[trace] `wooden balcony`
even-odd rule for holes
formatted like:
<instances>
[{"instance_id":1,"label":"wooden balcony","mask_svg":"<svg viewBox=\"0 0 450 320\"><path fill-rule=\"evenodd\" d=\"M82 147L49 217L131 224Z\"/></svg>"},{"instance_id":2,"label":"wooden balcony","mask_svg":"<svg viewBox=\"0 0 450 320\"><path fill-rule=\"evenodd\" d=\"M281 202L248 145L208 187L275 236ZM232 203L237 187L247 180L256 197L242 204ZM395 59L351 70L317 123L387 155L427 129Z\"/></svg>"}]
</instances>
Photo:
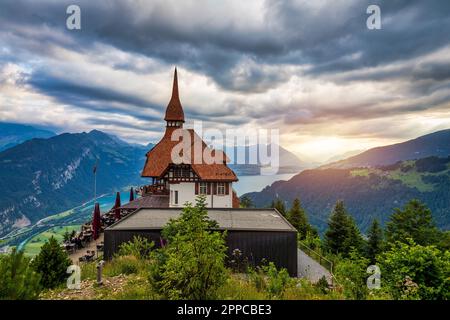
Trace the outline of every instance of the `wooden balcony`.
<instances>
[{"instance_id":1,"label":"wooden balcony","mask_svg":"<svg viewBox=\"0 0 450 320\"><path fill-rule=\"evenodd\" d=\"M141 196L152 195L169 195L169 190L162 184L152 184L154 185L149 185L141 186L139 190Z\"/></svg>"}]
</instances>

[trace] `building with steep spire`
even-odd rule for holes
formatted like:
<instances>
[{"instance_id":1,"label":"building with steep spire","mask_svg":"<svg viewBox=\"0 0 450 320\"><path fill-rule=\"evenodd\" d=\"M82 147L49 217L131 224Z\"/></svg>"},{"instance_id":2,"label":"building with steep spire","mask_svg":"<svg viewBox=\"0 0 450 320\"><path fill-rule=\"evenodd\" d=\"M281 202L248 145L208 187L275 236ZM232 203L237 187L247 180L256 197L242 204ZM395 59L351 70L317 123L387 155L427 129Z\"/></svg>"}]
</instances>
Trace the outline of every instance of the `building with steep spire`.
<instances>
[{"instance_id":1,"label":"building with steep spire","mask_svg":"<svg viewBox=\"0 0 450 320\"><path fill-rule=\"evenodd\" d=\"M156 247L162 246L162 231L169 221L177 218L186 202L194 203L197 196L203 194L206 198L208 216L218 224L215 230L221 232L226 231L227 257L233 260L236 248L241 252L243 260L256 267L271 260L279 268L286 268L291 276L297 276L297 231L276 209L251 209L239 208L239 200L232 187L234 182L238 181L236 174L226 165L229 160L224 152L210 148L192 129L183 129L185 118L179 95L177 73L175 68L172 95L163 118L166 122L164 137L146 154L147 158L142 173L142 177L149 178L151 183L140 188L140 197L120 207L123 218L106 228L104 238L104 259L111 259L123 243L130 241L137 236L143 237L154 243ZM172 153L179 154L179 136L188 141L183 145L181 161L173 159ZM212 155L215 161L211 162L201 156L199 162L195 158L198 153Z\"/></svg>"},{"instance_id":2,"label":"building with steep spire","mask_svg":"<svg viewBox=\"0 0 450 320\"><path fill-rule=\"evenodd\" d=\"M142 177L151 179L150 184L141 188L142 199L140 201L148 206L152 204L158 207L181 207L187 202L194 203L197 196L203 194L206 198L207 206L211 208L228 208L239 207L239 200L232 187L233 182L239 181L236 175L227 165L228 158L223 151L211 149L192 129L184 129L185 117L179 95L177 70L175 67L171 100L167 106L164 119L166 123L164 137L146 154L147 158L142 173ZM181 143L180 137L189 138L188 143L182 151L186 156L188 152L189 157L184 157L180 163L175 162L172 154L175 147ZM216 160L212 163L203 158L204 154L212 155ZM174 135L175 130L179 131Z\"/></svg>"}]
</instances>

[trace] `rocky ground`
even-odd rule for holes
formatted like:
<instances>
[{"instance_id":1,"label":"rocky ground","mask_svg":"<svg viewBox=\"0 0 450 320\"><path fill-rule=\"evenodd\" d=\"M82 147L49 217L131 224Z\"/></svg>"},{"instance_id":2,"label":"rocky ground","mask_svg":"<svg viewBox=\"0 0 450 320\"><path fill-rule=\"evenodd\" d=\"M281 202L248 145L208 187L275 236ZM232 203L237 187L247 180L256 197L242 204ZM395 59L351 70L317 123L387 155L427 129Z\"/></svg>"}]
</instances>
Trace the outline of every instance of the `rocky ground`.
<instances>
[{"instance_id":1,"label":"rocky ground","mask_svg":"<svg viewBox=\"0 0 450 320\"><path fill-rule=\"evenodd\" d=\"M105 278L102 285L97 285L96 280L87 279L81 282L81 289L75 289L59 288L42 293L40 299L45 300L81 300L114 299L124 299L124 293L131 284L138 283L146 283L147 280L137 276L131 276L120 275L113 277Z\"/></svg>"}]
</instances>

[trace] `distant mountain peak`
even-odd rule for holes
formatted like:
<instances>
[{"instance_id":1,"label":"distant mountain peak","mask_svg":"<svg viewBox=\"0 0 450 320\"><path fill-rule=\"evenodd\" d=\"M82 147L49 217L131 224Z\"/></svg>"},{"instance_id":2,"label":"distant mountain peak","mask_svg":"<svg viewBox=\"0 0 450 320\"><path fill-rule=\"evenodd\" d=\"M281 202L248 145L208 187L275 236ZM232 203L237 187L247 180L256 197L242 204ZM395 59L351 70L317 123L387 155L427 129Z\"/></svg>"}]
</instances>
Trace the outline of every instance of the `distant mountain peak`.
<instances>
[{"instance_id":1,"label":"distant mountain peak","mask_svg":"<svg viewBox=\"0 0 450 320\"><path fill-rule=\"evenodd\" d=\"M450 155L450 128L421 136L417 138L400 143L373 148L354 156L319 167L322 168L341 168L364 167L373 167L393 164L399 161L412 160L433 156L442 157L446 157Z\"/></svg>"}]
</instances>

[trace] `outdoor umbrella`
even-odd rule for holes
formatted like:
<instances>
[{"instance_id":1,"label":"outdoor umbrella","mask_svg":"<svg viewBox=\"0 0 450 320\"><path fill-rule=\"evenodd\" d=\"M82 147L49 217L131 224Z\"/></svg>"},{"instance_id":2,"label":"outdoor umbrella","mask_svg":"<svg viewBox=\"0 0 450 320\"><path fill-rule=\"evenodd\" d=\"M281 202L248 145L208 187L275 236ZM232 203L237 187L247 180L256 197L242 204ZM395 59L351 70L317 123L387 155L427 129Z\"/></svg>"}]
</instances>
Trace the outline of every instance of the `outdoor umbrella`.
<instances>
[{"instance_id":1,"label":"outdoor umbrella","mask_svg":"<svg viewBox=\"0 0 450 320\"><path fill-rule=\"evenodd\" d=\"M131 187L130 194L129 202L130 202L134 200L134 191L133 187Z\"/></svg>"},{"instance_id":2,"label":"outdoor umbrella","mask_svg":"<svg viewBox=\"0 0 450 320\"><path fill-rule=\"evenodd\" d=\"M99 237L101 220L100 215L100 210L99 203L95 203L95 207L94 209L92 225L93 233L93 239L95 240Z\"/></svg>"},{"instance_id":3,"label":"outdoor umbrella","mask_svg":"<svg viewBox=\"0 0 450 320\"><path fill-rule=\"evenodd\" d=\"M120 196L120 192L117 192L116 197L114 209L114 215L116 220L119 220L121 218L120 211L121 203Z\"/></svg>"}]
</instances>

